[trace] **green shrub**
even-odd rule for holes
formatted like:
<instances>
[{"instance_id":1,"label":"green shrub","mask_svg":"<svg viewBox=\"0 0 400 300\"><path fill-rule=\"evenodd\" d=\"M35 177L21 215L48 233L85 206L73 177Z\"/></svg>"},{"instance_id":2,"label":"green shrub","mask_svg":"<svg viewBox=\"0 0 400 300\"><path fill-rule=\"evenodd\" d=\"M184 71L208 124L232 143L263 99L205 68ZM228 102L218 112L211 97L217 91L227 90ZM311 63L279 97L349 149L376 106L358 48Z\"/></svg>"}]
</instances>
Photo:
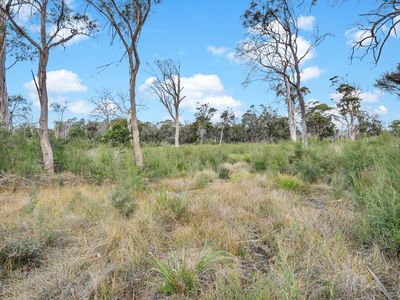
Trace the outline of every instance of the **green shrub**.
<instances>
[{"instance_id":1,"label":"green shrub","mask_svg":"<svg viewBox=\"0 0 400 300\"><path fill-rule=\"evenodd\" d=\"M206 187L209 183L215 180L216 176L216 175L213 171L205 170L203 171L202 171L196 175L192 186L193 189L202 189Z\"/></svg>"},{"instance_id":2,"label":"green shrub","mask_svg":"<svg viewBox=\"0 0 400 300\"><path fill-rule=\"evenodd\" d=\"M5 273L6 269L13 270L25 266L34 267L39 265L43 259L45 244L42 240L31 237L24 237L20 239L13 237L0 237L0 244L2 245L0 248L0 267Z\"/></svg>"},{"instance_id":3,"label":"green shrub","mask_svg":"<svg viewBox=\"0 0 400 300\"><path fill-rule=\"evenodd\" d=\"M304 188L304 184L301 180L296 177L288 175L278 175L275 180L277 186L283 189L290 191L299 191L303 189Z\"/></svg>"},{"instance_id":4,"label":"green shrub","mask_svg":"<svg viewBox=\"0 0 400 300\"><path fill-rule=\"evenodd\" d=\"M120 145L126 145L129 143L130 139L130 132L128 128L127 121L126 119L117 119L112 122L110 127L102 138L102 142L110 143L115 146Z\"/></svg>"},{"instance_id":5,"label":"green shrub","mask_svg":"<svg viewBox=\"0 0 400 300\"><path fill-rule=\"evenodd\" d=\"M220 165L218 169L218 178L224 180L226 180L230 178L230 170L227 168L221 165Z\"/></svg>"},{"instance_id":6,"label":"green shrub","mask_svg":"<svg viewBox=\"0 0 400 300\"><path fill-rule=\"evenodd\" d=\"M184 255L183 258L179 259L173 257L167 261L155 259L153 259L154 270L159 274L161 283L160 284L159 291L168 295L179 294L193 295L197 293L203 284L211 280L210 278L216 270L217 265L227 261L229 259L225 253L226 252L219 251L215 252L207 252L200 256L198 260L194 264L190 264L187 256Z\"/></svg>"},{"instance_id":7,"label":"green shrub","mask_svg":"<svg viewBox=\"0 0 400 300\"><path fill-rule=\"evenodd\" d=\"M111 203L114 208L118 210L121 215L125 217L129 217L134 211L137 205L132 194L132 192L131 188L125 187L120 187L113 192L111 193L110 198Z\"/></svg>"},{"instance_id":8,"label":"green shrub","mask_svg":"<svg viewBox=\"0 0 400 300\"><path fill-rule=\"evenodd\" d=\"M40 173L42 172L42 167L41 165L42 159L39 141L37 131L33 130L33 134L26 132L23 128L19 129L12 133L0 128L0 171L14 173L21 176L27 176Z\"/></svg>"}]
</instances>

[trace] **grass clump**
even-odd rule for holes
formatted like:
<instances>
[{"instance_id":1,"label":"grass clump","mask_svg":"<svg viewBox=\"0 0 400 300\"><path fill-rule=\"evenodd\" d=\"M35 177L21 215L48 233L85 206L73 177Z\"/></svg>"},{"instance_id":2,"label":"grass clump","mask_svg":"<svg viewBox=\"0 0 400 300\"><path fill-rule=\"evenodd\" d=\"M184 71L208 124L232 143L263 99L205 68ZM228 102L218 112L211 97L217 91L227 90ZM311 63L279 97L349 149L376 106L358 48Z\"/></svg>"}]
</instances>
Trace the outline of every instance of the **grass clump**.
<instances>
[{"instance_id":1,"label":"grass clump","mask_svg":"<svg viewBox=\"0 0 400 300\"><path fill-rule=\"evenodd\" d=\"M171 218L175 220L181 220L188 216L189 212L188 201L185 194L173 196L175 197L168 196L167 192L163 192L158 195L156 199L158 207L160 212L163 216Z\"/></svg>"},{"instance_id":2,"label":"grass clump","mask_svg":"<svg viewBox=\"0 0 400 300\"><path fill-rule=\"evenodd\" d=\"M192 187L192 189L204 189L209 183L214 181L215 180L217 176L215 173L215 172L209 170L205 170L200 172L195 176L195 178Z\"/></svg>"},{"instance_id":3,"label":"grass clump","mask_svg":"<svg viewBox=\"0 0 400 300\"><path fill-rule=\"evenodd\" d=\"M212 280L213 273L215 273L219 264L228 260L228 258L225 252L219 251L207 252L201 255L195 262L191 264L187 256L185 255L180 259L173 257L167 261L153 258L154 269L160 277L160 285L159 290L160 292L168 295L177 294L194 295L199 292L202 287L202 285Z\"/></svg>"},{"instance_id":4,"label":"grass clump","mask_svg":"<svg viewBox=\"0 0 400 300\"><path fill-rule=\"evenodd\" d=\"M301 180L294 176L287 175L283 175L279 174L276 178L275 181L277 186L285 190L292 191L299 191L303 190L304 186L304 184Z\"/></svg>"}]
</instances>

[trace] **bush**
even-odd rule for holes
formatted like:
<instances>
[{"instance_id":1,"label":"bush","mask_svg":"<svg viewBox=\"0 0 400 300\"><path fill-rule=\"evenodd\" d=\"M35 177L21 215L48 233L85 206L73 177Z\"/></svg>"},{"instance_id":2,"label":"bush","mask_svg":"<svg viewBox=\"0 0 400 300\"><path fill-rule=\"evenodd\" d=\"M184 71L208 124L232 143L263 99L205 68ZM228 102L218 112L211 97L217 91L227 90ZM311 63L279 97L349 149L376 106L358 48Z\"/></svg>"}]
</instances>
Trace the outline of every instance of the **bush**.
<instances>
[{"instance_id":1,"label":"bush","mask_svg":"<svg viewBox=\"0 0 400 300\"><path fill-rule=\"evenodd\" d=\"M303 189L304 188L304 184L301 180L296 177L288 175L278 175L276 178L276 182L277 186L283 189L290 191L299 191Z\"/></svg>"},{"instance_id":2,"label":"bush","mask_svg":"<svg viewBox=\"0 0 400 300\"><path fill-rule=\"evenodd\" d=\"M113 146L122 145L126 145L129 143L130 139L130 132L128 128L127 121L126 119L117 119L112 122L110 129L108 129L102 139L105 142L111 143Z\"/></svg>"},{"instance_id":3,"label":"bush","mask_svg":"<svg viewBox=\"0 0 400 300\"><path fill-rule=\"evenodd\" d=\"M195 176L194 182L192 186L193 189L202 189L206 187L209 183L215 180L216 176L216 175L213 171L205 170L203 171L202 171Z\"/></svg>"},{"instance_id":4,"label":"bush","mask_svg":"<svg viewBox=\"0 0 400 300\"><path fill-rule=\"evenodd\" d=\"M226 180L230 178L230 171L227 167L221 166L219 166L218 171L218 178L224 180Z\"/></svg>"},{"instance_id":5,"label":"bush","mask_svg":"<svg viewBox=\"0 0 400 300\"><path fill-rule=\"evenodd\" d=\"M41 164L42 158L38 136L35 130L32 135L24 130L24 128L19 129L12 133L0 128L0 171L15 173L21 176L27 176L43 172Z\"/></svg>"},{"instance_id":6,"label":"bush","mask_svg":"<svg viewBox=\"0 0 400 300\"><path fill-rule=\"evenodd\" d=\"M40 239L36 239L33 237L24 237L20 239L7 237L0 237L0 244L2 245L0 248L0 268L3 274L8 270L14 270L23 266L35 267L40 264L44 254L45 242Z\"/></svg>"},{"instance_id":7,"label":"bush","mask_svg":"<svg viewBox=\"0 0 400 300\"><path fill-rule=\"evenodd\" d=\"M221 251L215 252L207 252L200 256L198 260L192 265L190 265L186 256L180 259L173 257L168 261L153 259L154 270L159 274L161 283L160 284L159 291L168 295L175 294L180 294L193 295L200 290L202 284L208 281L213 272L215 272L217 265L228 260L228 258L225 253Z\"/></svg>"},{"instance_id":8,"label":"bush","mask_svg":"<svg viewBox=\"0 0 400 300\"><path fill-rule=\"evenodd\" d=\"M133 197L132 193L132 189L128 187L121 187L111 193L110 198L111 203L114 208L118 210L121 215L125 217L129 217L134 211L137 205Z\"/></svg>"}]
</instances>

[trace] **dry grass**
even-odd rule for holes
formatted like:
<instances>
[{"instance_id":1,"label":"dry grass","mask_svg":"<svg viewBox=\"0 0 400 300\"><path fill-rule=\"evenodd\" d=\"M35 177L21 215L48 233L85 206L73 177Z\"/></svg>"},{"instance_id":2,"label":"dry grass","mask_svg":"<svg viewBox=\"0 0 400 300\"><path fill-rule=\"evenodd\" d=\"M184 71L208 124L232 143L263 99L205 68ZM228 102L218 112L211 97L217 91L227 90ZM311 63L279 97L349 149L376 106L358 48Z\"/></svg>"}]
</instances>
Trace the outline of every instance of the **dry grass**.
<instances>
[{"instance_id":1,"label":"dry grass","mask_svg":"<svg viewBox=\"0 0 400 300\"><path fill-rule=\"evenodd\" d=\"M11 237L29 237L31 241L42 241L43 252L37 265L12 265L9 258L2 264L0 298L39 299L151 299L167 298L214 299L382 299L383 295L379 286L367 269L372 269L394 298L399 297L400 275L398 261L388 259L378 246L366 250L357 242L355 231L356 213L346 200L332 200L321 186L311 187L307 193L279 189L268 177L250 173L247 164L228 165L230 180L221 180L209 171L195 175L191 178L165 179L153 184L148 191L135 194L135 211L128 217L124 217L113 207L109 196L115 187L78 184L73 186L37 188L32 187L16 192L2 192L0 197L1 243L5 244ZM175 264L182 265L179 259L184 252L188 266L194 265L205 250L212 252L222 251L234 259L229 262L213 267L212 272L196 280L196 287L189 293L177 286L177 294L162 293L160 272L154 268L154 261L169 262L173 256ZM207 177L207 185L196 185L199 176ZM196 275L178 273L185 278ZM189 266L181 272L191 272Z\"/></svg>"}]
</instances>

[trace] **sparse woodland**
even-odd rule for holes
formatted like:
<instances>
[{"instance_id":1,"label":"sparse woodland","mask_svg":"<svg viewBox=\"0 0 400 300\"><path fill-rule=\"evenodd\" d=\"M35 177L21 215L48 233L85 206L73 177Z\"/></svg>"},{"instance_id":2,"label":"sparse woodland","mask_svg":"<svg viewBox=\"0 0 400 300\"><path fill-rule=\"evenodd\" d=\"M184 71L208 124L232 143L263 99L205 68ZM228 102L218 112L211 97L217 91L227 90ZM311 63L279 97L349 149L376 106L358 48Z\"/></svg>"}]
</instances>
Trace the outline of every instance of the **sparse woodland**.
<instances>
[{"instance_id":1,"label":"sparse woodland","mask_svg":"<svg viewBox=\"0 0 400 300\"><path fill-rule=\"evenodd\" d=\"M305 96L313 92L303 84L302 61L327 38L332 38L329 33L313 32L313 40L303 50L298 22L300 4L311 11L322 1L251 0L240 18L247 32L234 54L247 68L243 85L265 82L284 104L286 113L282 115L271 103L250 107L240 116L230 106L220 112L211 103L197 103L192 121L181 122L182 105L186 99L181 62L175 58L161 59L145 64L140 59L140 41L146 38L145 26L148 18L157 18L157 9L162 0L88 0L80 10L63 0L2 0L0 15L0 299L400 299L400 119L385 125L378 115L372 114L362 107L362 90L342 73L330 78L332 92L338 98L329 102L306 101ZM89 119L65 119L68 103L49 103L46 74L48 61L54 49L79 36L96 36L105 25L112 42L122 45L120 56L128 62L129 90L116 94L107 86L91 100L94 108ZM359 26L365 32L353 47L353 56L360 52L364 60L371 56L378 65L390 37L397 36L400 22L400 1L380 0L374 9L361 16ZM6 74L13 71L12 65L24 60L34 60L38 67L32 74L40 105L39 116L32 114L32 104L22 95L8 95ZM150 91L171 119L155 123L138 119L141 104L137 95L137 76L144 67L152 76ZM376 79L375 87L398 98L400 94L400 64L393 62L393 68ZM19 23L22 9L40 27L33 33ZM49 112L58 116L53 128L49 121Z\"/></svg>"}]
</instances>

